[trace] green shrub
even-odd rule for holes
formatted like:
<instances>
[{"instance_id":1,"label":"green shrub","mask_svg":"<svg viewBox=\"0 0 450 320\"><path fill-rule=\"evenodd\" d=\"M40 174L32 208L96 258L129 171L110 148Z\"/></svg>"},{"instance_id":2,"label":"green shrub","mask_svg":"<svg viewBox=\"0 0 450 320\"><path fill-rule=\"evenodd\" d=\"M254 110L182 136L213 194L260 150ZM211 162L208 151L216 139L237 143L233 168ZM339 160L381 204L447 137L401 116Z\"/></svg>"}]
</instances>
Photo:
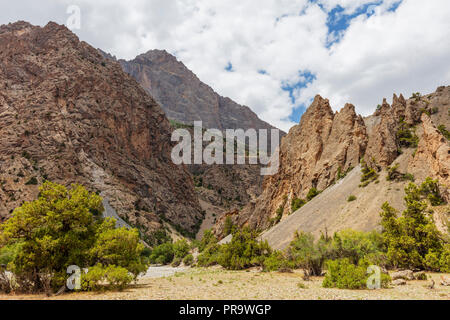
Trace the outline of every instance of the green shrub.
<instances>
[{"instance_id":1,"label":"green shrub","mask_svg":"<svg viewBox=\"0 0 450 320\"><path fill-rule=\"evenodd\" d=\"M443 136L448 140L450 140L450 132L447 130L445 125L439 125L437 129L438 129Z\"/></svg>"},{"instance_id":2,"label":"green shrub","mask_svg":"<svg viewBox=\"0 0 450 320\"><path fill-rule=\"evenodd\" d=\"M289 271L293 269L294 268L294 264L293 262L288 260L282 252L278 251L274 251L274 252L264 260L263 267L264 271L281 271L281 272L285 271Z\"/></svg>"},{"instance_id":3,"label":"green shrub","mask_svg":"<svg viewBox=\"0 0 450 320\"><path fill-rule=\"evenodd\" d=\"M314 188L311 188L308 192L308 193L306 197L308 201L310 201L314 198L321 193L321 192L317 190L317 189L313 187Z\"/></svg>"},{"instance_id":4,"label":"green shrub","mask_svg":"<svg viewBox=\"0 0 450 320\"><path fill-rule=\"evenodd\" d=\"M184 258L185 256L189 254L190 247L188 243L185 239L183 239L176 241L173 245L173 249L174 255L176 258L180 258L180 260Z\"/></svg>"},{"instance_id":5,"label":"green shrub","mask_svg":"<svg viewBox=\"0 0 450 320\"><path fill-rule=\"evenodd\" d=\"M81 284L82 290L88 291L113 290L122 290L132 282L133 278L128 272L125 268L112 265L108 266L103 266L102 264L98 264L93 267L89 268L88 272L81 275Z\"/></svg>"},{"instance_id":6,"label":"green shrub","mask_svg":"<svg viewBox=\"0 0 450 320\"><path fill-rule=\"evenodd\" d=\"M412 182L415 180L413 175L409 173L404 174L399 172L398 170L399 164L396 164L391 167L388 167L387 169L387 173L386 180L389 181L403 181L408 180Z\"/></svg>"},{"instance_id":7,"label":"green shrub","mask_svg":"<svg viewBox=\"0 0 450 320\"><path fill-rule=\"evenodd\" d=\"M198 247L200 253L201 252L205 250L205 248L206 248L211 245L215 244L219 241L217 239L211 230L205 230L205 231L201 240Z\"/></svg>"},{"instance_id":8,"label":"green shrub","mask_svg":"<svg viewBox=\"0 0 450 320\"><path fill-rule=\"evenodd\" d=\"M429 200L433 207L434 206L438 206L444 203L445 203L440 194L439 185L438 180L433 180L432 178L428 177L427 177L425 181L421 184L420 189L420 193Z\"/></svg>"},{"instance_id":9,"label":"green shrub","mask_svg":"<svg viewBox=\"0 0 450 320\"><path fill-rule=\"evenodd\" d=\"M218 258L218 263L225 268L231 270L240 270L255 266L262 266L265 259L270 256L272 251L267 242L262 242L257 240L258 233L255 231L245 227L244 229L236 231L233 235L231 242L227 244L223 244L220 248Z\"/></svg>"},{"instance_id":10,"label":"green shrub","mask_svg":"<svg viewBox=\"0 0 450 320\"><path fill-rule=\"evenodd\" d=\"M370 275L367 272L368 265L364 263L361 263L357 265L351 263L349 259L343 258L345 259L331 260L327 261L326 265L327 267L327 272L323 281L322 286L326 288L353 289L367 289L367 281ZM381 287L386 288L391 280L388 274L381 274Z\"/></svg>"},{"instance_id":11,"label":"green shrub","mask_svg":"<svg viewBox=\"0 0 450 320\"><path fill-rule=\"evenodd\" d=\"M361 182L360 187L365 187L373 181L377 180L379 176L375 169L368 166L368 165L364 159L363 157L361 160L361 168L362 166L361 173L362 171Z\"/></svg>"},{"instance_id":12,"label":"green shrub","mask_svg":"<svg viewBox=\"0 0 450 320\"><path fill-rule=\"evenodd\" d=\"M338 259L347 258L351 263L356 264L361 260L366 259L372 262L378 262L377 265L381 265L382 259L380 255L383 250L383 239L381 234L377 232L363 232L352 230L342 230L342 231L335 233L329 247L328 252L329 250L328 257L331 259Z\"/></svg>"},{"instance_id":13,"label":"green shrub","mask_svg":"<svg viewBox=\"0 0 450 320\"><path fill-rule=\"evenodd\" d=\"M175 255L174 253L173 244L169 242L168 243L162 244L154 248L149 258L149 261L154 264L159 264L166 265L171 263L172 262Z\"/></svg>"},{"instance_id":14,"label":"green shrub","mask_svg":"<svg viewBox=\"0 0 450 320\"><path fill-rule=\"evenodd\" d=\"M22 248L23 242L18 242L7 245L2 248L0 248L0 265L4 265L6 266L16 258Z\"/></svg>"},{"instance_id":15,"label":"green shrub","mask_svg":"<svg viewBox=\"0 0 450 320\"><path fill-rule=\"evenodd\" d=\"M440 261L439 260L440 266L440 270L441 272L450 273L450 244L446 244L441 254Z\"/></svg>"},{"instance_id":16,"label":"green shrub","mask_svg":"<svg viewBox=\"0 0 450 320\"><path fill-rule=\"evenodd\" d=\"M321 276L325 260L328 259L330 253L328 240L323 238L316 242L315 242L312 234L300 232L301 233L296 232L294 239L290 244L287 252L290 260L293 261L295 267L303 270L306 278L313 276Z\"/></svg>"},{"instance_id":17,"label":"green shrub","mask_svg":"<svg viewBox=\"0 0 450 320\"><path fill-rule=\"evenodd\" d=\"M179 257L175 257L172 262L171 265L172 267L176 267L180 266L180 265L182 261L183 260Z\"/></svg>"},{"instance_id":18,"label":"green shrub","mask_svg":"<svg viewBox=\"0 0 450 320\"><path fill-rule=\"evenodd\" d=\"M347 200L349 202L355 201L357 198L356 196L352 195L350 195Z\"/></svg>"},{"instance_id":19,"label":"green shrub","mask_svg":"<svg viewBox=\"0 0 450 320\"><path fill-rule=\"evenodd\" d=\"M100 263L114 264L118 267L122 267L135 274L147 268L141 258L143 246L139 241L138 230L115 229L115 219L100 219L98 213L103 213L102 198L96 194L88 192L84 187L75 184L69 189L64 186L46 181L39 189L38 200L26 202L20 207L14 210L12 217L0 226L0 247L10 246L20 242L20 248L8 265L9 270L23 283L27 284L23 291L32 292L37 292L57 290L66 283L67 275L67 266L76 265L83 269ZM37 275L36 270L40 271Z\"/></svg>"},{"instance_id":20,"label":"green shrub","mask_svg":"<svg viewBox=\"0 0 450 320\"><path fill-rule=\"evenodd\" d=\"M412 183L405 187L405 195L406 210L404 210L402 216L397 218L397 212L387 203L383 204L381 215L382 219L381 223L383 230L383 239L384 243L387 248L387 256L390 263L393 267L428 269L435 270L438 264L439 258L444 249L444 244L442 236L433 221L426 213L427 205L423 198L423 189ZM430 187L430 184L425 185Z\"/></svg>"},{"instance_id":21,"label":"green shrub","mask_svg":"<svg viewBox=\"0 0 450 320\"><path fill-rule=\"evenodd\" d=\"M417 135L415 134L414 127L413 127L408 124L402 119L399 124L399 128L396 133L396 136L397 142L400 147L413 148L417 147L418 145L419 139Z\"/></svg>"},{"instance_id":22,"label":"green shrub","mask_svg":"<svg viewBox=\"0 0 450 320\"><path fill-rule=\"evenodd\" d=\"M307 203L306 200L297 198L293 198L291 202L291 211L294 212L301 208L303 206Z\"/></svg>"},{"instance_id":23,"label":"green shrub","mask_svg":"<svg viewBox=\"0 0 450 320\"><path fill-rule=\"evenodd\" d=\"M194 258L192 254L188 254L183 260L183 263L187 266L191 266L193 264L194 260Z\"/></svg>"},{"instance_id":24,"label":"green shrub","mask_svg":"<svg viewBox=\"0 0 450 320\"><path fill-rule=\"evenodd\" d=\"M234 225L230 216L227 216L226 220L225 218L224 231L224 236L228 236L230 234L234 232L236 227Z\"/></svg>"},{"instance_id":25,"label":"green shrub","mask_svg":"<svg viewBox=\"0 0 450 320\"><path fill-rule=\"evenodd\" d=\"M212 243L206 247L199 255L197 259L197 265L201 267L207 267L218 264L218 260L220 247L221 246L216 243Z\"/></svg>"}]
</instances>

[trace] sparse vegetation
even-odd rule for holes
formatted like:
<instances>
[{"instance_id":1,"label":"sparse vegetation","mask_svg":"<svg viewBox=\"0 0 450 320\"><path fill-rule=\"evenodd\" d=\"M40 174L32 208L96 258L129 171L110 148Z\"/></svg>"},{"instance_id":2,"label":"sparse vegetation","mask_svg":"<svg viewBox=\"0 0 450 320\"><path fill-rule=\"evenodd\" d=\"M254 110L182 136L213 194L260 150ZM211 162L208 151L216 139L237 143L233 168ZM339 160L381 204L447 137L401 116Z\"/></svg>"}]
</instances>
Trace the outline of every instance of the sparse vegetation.
<instances>
[{"instance_id":1,"label":"sparse vegetation","mask_svg":"<svg viewBox=\"0 0 450 320\"><path fill-rule=\"evenodd\" d=\"M400 181L404 181L408 180L412 182L414 182L415 179L413 175L409 173L405 173L405 174L399 172L398 170L399 164L395 164L395 165L387 167L387 173L386 180L389 181L395 181L399 182Z\"/></svg>"},{"instance_id":2,"label":"sparse vegetation","mask_svg":"<svg viewBox=\"0 0 450 320\"><path fill-rule=\"evenodd\" d=\"M347 200L349 202L355 201L357 198L356 196L352 195L350 195Z\"/></svg>"},{"instance_id":3,"label":"sparse vegetation","mask_svg":"<svg viewBox=\"0 0 450 320\"><path fill-rule=\"evenodd\" d=\"M361 160L362 174L360 187L365 187L372 182L378 179L379 175L374 168L369 167L366 161L365 161L363 157Z\"/></svg>"},{"instance_id":4,"label":"sparse vegetation","mask_svg":"<svg viewBox=\"0 0 450 320\"><path fill-rule=\"evenodd\" d=\"M306 197L308 201L310 201L322 192L318 190L314 187L312 187L308 192L307 196Z\"/></svg>"},{"instance_id":5,"label":"sparse vegetation","mask_svg":"<svg viewBox=\"0 0 450 320\"><path fill-rule=\"evenodd\" d=\"M291 211L292 213L296 211L306 204L307 202L306 200L297 198L293 198L291 202Z\"/></svg>"},{"instance_id":6,"label":"sparse vegetation","mask_svg":"<svg viewBox=\"0 0 450 320\"><path fill-rule=\"evenodd\" d=\"M439 125L438 128L439 132L448 140L450 140L450 132L447 130L445 125Z\"/></svg>"},{"instance_id":7,"label":"sparse vegetation","mask_svg":"<svg viewBox=\"0 0 450 320\"><path fill-rule=\"evenodd\" d=\"M399 125L399 127L396 133L396 139L398 144L401 149L401 147L408 148L416 148L418 145L419 139L417 135L415 133L415 127L408 124L403 120L405 119L401 119Z\"/></svg>"}]
</instances>

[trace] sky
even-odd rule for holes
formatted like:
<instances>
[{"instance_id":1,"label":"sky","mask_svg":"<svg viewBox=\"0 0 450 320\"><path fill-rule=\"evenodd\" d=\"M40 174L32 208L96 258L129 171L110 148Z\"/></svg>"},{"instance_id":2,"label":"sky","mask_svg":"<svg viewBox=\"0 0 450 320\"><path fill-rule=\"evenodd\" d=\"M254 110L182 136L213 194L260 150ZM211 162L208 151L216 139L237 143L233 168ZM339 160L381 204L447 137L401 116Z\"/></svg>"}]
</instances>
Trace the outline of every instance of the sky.
<instances>
[{"instance_id":1,"label":"sky","mask_svg":"<svg viewBox=\"0 0 450 320\"><path fill-rule=\"evenodd\" d=\"M357 112L365 116L371 114L384 97L391 101L393 93L402 93L408 98L413 92L432 93L440 85L450 85L450 2L446 0L377 0L139 0L38 0L2 0L0 4L0 24L24 20L41 27L50 21L73 26L68 19L73 17L73 4L80 9L80 29L72 28L79 38L120 58L130 59L151 49L164 49L173 54L206 83L219 93L251 108L262 119L286 131L298 122L302 114L317 93L329 99L333 109L338 111L348 102L355 105Z\"/></svg>"}]
</instances>

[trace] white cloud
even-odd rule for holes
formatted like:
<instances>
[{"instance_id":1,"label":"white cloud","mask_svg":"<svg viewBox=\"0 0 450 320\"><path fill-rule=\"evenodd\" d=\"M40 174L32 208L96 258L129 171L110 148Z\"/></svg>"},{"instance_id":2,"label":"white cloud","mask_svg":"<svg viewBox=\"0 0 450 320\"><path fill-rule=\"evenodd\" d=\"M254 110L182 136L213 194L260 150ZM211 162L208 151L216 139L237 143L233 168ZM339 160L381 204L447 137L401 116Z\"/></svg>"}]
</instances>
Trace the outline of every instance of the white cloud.
<instances>
[{"instance_id":1,"label":"white cloud","mask_svg":"<svg viewBox=\"0 0 450 320\"><path fill-rule=\"evenodd\" d=\"M317 92L328 98L337 110L347 102L355 104L358 112L370 114L383 97L389 97L395 92L409 94L414 91L431 92L439 85L450 83L450 66L447 61L450 54L450 41L448 35L450 28L450 3L445 0L422 1L416 0L404 0L396 12L387 11L397 0L386 0L376 8L373 16L361 15L353 19L341 39L330 48L326 47L328 35L327 12L339 5L345 10L340 15L354 13L361 5L374 3L374 0L319 0L315 3L305 0L173 0L136 0L122 1L54 0L28 1L17 0L0 4L0 24L23 19L43 26L49 19L63 24L67 18L65 8L70 4L80 5L82 14L82 28L76 32L81 39L123 58L130 59L153 48L165 49L173 53L203 80L221 94L250 107L263 119L285 130L294 124L288 118L294 107L288 93L281 88L283 83L295 83L302 80L299 71L309 70L317 79L305 89L293 93L299 103L307 104ZM233 65L233 72L227 72L225 68L229 62Z\"/></svg>"}]
</instances>

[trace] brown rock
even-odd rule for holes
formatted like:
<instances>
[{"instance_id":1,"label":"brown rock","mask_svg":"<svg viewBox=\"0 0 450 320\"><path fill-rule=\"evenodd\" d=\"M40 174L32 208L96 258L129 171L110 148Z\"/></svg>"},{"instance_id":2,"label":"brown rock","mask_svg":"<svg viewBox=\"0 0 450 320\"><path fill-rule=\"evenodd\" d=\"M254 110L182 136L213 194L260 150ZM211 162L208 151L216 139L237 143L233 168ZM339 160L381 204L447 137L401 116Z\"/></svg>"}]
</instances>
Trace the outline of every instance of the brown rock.
<instances>
[{"instance_id":1,"label":"brown rock","mask_svg":"<svg viewBox=\"0 0 450 320\"><path fill-rule=\"evenodd\" d=\"M293 198L304 198L310 188L314 187L320 190L324 189L334 182L339 171L343 173L352 167L357 166L366 147L367 137L363 120L360 116L356 115L353 105L347 104L339 113L333 113L328 100L317 95L313 102L304 115L299 125L292 128L287 136L283 138L280 150L280 168L277 174L267 177L264 181L262 195L255 201L248 204L241 212L236 219L239 225L247 224L253 227L264 229L270 225L269 219L273 217L277 209L284 206L284 214L290 213L290 203Z\"/></svg>"},{"instance_id":2,"label":"brown rock","mask_svg":"<svg viewBox=\"0 0 450 320\"><path fill-rule=\"evenodd\" d=\"M76 35L63 26L51 22L43 28L21 22L0 27L0 217L7 218L12 210L23 202L34 199L37 194L37 184L46 179L65 184L80 183L92 190L103 192L120 216L140 226L149 234L161 225L161 217L190 231L194 231L201 217L201 210L195 194L192 180L184 167L175 166L170 159L171 144L170 137L172 128L158 104L130 77L123 72L119 64L106 60L93 48L84 42L80 42Z\"/></svg>"},{"instance_id":3,"label":"brown rock","mask_svg":"<svg viewBox=\"0 0 450 320\"><path fill-rule=\"evenodd\" d=\"M415 172L417 178L422 180L429 176L430 177L437 178L442 186L442 192L447 201L450 201L448 190L450 187L450 145L446 139L436 128L433 124L429 116L423 114L421 119L423 132L422 136L419 142L418 148L414 156L409 163L408 170Z\"/></svg>"}]
</instances>

